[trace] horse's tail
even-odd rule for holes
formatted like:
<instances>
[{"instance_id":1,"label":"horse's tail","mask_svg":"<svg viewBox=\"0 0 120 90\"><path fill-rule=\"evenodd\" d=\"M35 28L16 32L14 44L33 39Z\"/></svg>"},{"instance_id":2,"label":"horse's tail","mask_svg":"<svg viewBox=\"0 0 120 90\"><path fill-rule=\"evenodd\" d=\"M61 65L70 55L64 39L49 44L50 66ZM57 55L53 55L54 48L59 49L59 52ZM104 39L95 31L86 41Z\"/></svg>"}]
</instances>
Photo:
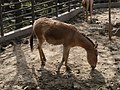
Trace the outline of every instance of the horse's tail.
<instances>
[{"instance_id":1,"label":"horse's tail","mask_svg":"<svg viewBox=\"0 0 120 90\"><path fill-rule=\"evenodd\" d=\"M33 50L33 40L34 34L33 31L30 37L30 46L32 52Z\"/></svg>"}]
</instances>

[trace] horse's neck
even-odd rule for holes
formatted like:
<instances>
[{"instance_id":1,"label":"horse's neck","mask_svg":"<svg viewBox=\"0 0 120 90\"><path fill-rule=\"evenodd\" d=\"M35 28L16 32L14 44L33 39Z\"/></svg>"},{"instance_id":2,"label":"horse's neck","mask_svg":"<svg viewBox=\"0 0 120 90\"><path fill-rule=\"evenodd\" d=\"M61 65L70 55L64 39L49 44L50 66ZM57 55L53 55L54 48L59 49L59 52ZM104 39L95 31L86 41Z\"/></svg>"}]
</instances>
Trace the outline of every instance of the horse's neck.
<instances>
[{"instance_id":1,"label":"horse's neck","mask_svg":"<svg viewBox=\"0 0 120 90\"><path fill-rule=\"evenodd\" d=\"M88 37L81 33L76 33L76 39L75 37L76 41L76 45L79 46L83 47L86 51L92 50L94 48L94 44Z\"/></svg>"}]
</instances>

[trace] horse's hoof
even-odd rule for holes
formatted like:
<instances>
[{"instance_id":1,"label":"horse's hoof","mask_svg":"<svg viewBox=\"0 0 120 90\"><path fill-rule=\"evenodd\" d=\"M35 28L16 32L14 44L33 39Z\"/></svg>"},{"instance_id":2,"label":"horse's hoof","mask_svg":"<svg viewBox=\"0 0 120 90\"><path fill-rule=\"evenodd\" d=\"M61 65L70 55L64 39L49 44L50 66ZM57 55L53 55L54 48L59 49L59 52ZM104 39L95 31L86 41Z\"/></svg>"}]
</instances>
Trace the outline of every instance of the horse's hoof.
<instances>
[{"instance_id":1,"label":"horse's hoof","mask_svg":"<svg viewBox=\"0 0 120 90\"><path fill-rule=\"evenodd\" d=\"M41 67L44 67L45 65L45 63L43 63L42 62Z\"/></svg>"},{"instance_id":2,"label":"horse's hoof","mask_svg":"<svg viewBox=\"0 0 120 90\"><path fill-rule=\"evenodd\" d=\"M96 66L91 66L92 70L94 70Z\"/></svg>"},{"instance_id":3,"label":"horse's hoof","mask_svg":"<svg viewBox=\"0 0 120 90\"><path fill-rule=\"evenodd\" d=\"M68 65L66 68L66 72L70 72L69 73L72 71L70 67Z\"/></svg>"},{"instance_id":4,"label":"horse's hoof","mask_svg":"<svg viewBox=\"0 0 120 90\"><path fill-rule=\"evenodd\" d=\"M56 71L57 75L61 74L60 73L60 71Z\"/></svg>"}]
</instances>

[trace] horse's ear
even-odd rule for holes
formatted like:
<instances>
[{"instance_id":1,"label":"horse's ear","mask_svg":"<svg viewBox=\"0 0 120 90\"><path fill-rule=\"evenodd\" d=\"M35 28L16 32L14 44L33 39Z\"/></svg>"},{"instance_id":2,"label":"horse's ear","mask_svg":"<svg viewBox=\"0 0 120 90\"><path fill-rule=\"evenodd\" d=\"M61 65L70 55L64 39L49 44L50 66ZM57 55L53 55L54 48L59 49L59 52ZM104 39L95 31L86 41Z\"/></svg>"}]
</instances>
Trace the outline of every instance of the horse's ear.
<instances>
[{"instance_id":1,"label":"horse's ear","mask_svg":"<svg viewBox=\"0 0 120 90\"><path fill-rule=\"evenodd\" d=\"M95 44L94 48L97 48L98 46L97 40L96 42L95 40Z\"/></svg>"}]
</instances>

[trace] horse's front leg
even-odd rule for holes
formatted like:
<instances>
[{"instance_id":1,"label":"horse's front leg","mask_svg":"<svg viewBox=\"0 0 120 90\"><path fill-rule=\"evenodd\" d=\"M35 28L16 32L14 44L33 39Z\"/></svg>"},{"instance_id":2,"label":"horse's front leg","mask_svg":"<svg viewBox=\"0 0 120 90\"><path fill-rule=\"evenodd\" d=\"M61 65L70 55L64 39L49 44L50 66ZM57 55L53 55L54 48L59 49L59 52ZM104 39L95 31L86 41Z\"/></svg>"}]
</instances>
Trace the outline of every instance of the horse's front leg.
<instances>
[{"instance_id":1,"label":"horse's front leg","mask_svg":"<svg viewBox=\"0 0 120 90\"><path fill-rule=\"evenodd\" d=\"M67 64L69 53L70 48L69 47L65 47L64 45L63 52L63 57L61 62L58 67L57 73L59 73L62 65L63 65L64 61L65 61L66 70L68 70L66 71L70 70L69 66Z\"/></svg>"},{"instance_id":2,"label":"horse's front leg","mask_svg":"<svg viewBox=\"0 0 120 90\"><path fill-rule=\"evenodd\" d=\"M68 72L72 71L71 70L67 63L68 61L69 54L70 48L67 48L66 53L64 57L65 57L65 61L66 71Z\"/></svg>"}]
</instances>

